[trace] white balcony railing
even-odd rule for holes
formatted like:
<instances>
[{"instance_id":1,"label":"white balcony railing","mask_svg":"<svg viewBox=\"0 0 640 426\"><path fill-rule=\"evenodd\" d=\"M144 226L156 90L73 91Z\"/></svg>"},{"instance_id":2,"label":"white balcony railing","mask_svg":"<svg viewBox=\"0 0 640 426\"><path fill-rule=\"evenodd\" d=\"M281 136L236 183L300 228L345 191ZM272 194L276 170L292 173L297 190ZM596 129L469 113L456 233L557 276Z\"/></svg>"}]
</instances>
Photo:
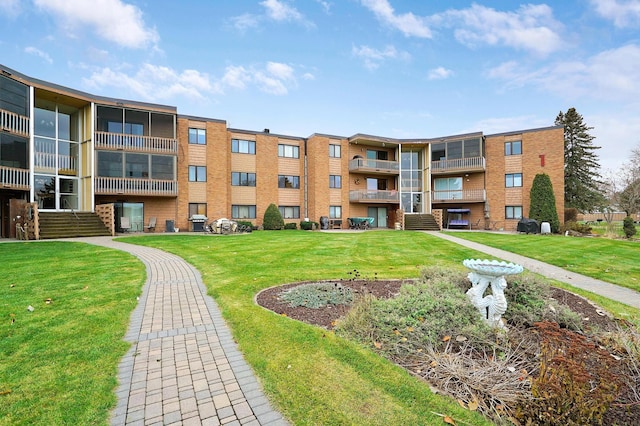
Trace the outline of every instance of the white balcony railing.
<instances>
[{"instance_id":1,"label":"white balcony railing","mask_svg":"<svg viewBox=\"0 0 640 426\"><path fill-rule=\"evenodd\" d=\"M30 190L29 177L29 170L9 167L4 166L0 166L0 187L10 188L14 189L23 190Z\"/></svg>"},{"instance_id":2,"label":"white balcony railing","mask_svg":"<svg viewBox=\"0 0 640 426\"><path fill-rule=\"evenodd\" d=\"M169 180L157 180L129 178L95 177L95 192L98 194L113 194L160 196L177 196L178 190L177 181Z\"/></svg>"},{"instance_id":3,"label":"white balcony railing","mask_svg":"<svg viewBox=\"0 0 640 426\"><path fill-rule=\"evenodd\" d=\"M468 158L443 160L431 161L431 168L432 173L456 171L466 171L485 170L485 157L470 157Z\"/></svg>"},{"instance_id":4,"label":"white balcony railing","mask_svg":"<svg viewBox=\"0 0 640 426\"><path fill-rule=\"evenodd\" d=\"M0 109L0 130L4 130L23 136L28 137L29 133L29 118L12 112Z\"/></svg>"},{"instance_id":5,"label":"white balcony railing","mask_svg":"<svg viewBox=\"0 0 640 426\"><path fill-rule=\"evenodd\" d=\"M399 202L399 198L398 191L392 190L351 190L350 193L350 202L367 202L390 203L395 203Z\"/></svg>"},{"instance_id":6,"label":"white balcony railing","mask_svg":"<svg viewBox=\"0 0 640 426\"><path fill-rule=\"evenodd\" d=\"M78 160L76 156L58 155L50 153L40 152L35 152L34 159L34 166L37 171L48 171L53 172L57 169L60 174L73 175L77 175L77 168Z\"/></svg>"},{"instance_id":7,"label":"white balcony railing","mask_svg":"<svg viewBox=\"0 0 640 426\"><path fill-rule=\"evenodd\" d=\"M130 135L117 133L103 132L95 132L95 145L96 149L106 149L148 152L163 153L177 153L177 139L148 136Z\"/></svg>"},{"instance_id":8,"label":"white balcony railing","mask_svg":"<svg viewBox=\"0 0 640 426\"><path fill-rule=\"evenodd\" d=\"M399 169L399 162L395 161L384 160L380 160L361 158L356 158L349 161L349 171L353 172L356 171L371 172L394 173L398 173Z\"/></svg>"},{"instance_id":9,"label":"white balcony railing","mask_svg":"<svg viewBox=\"0 0 640 426\"><path fill-rule=\"evenodd\" d=\"M471 189L467 190L456 190L434 191L432 193L432 202L456 202L460 201L465 202L477 202L486 201L486 191L483 189Z\"/></svg>"}]
</instances>

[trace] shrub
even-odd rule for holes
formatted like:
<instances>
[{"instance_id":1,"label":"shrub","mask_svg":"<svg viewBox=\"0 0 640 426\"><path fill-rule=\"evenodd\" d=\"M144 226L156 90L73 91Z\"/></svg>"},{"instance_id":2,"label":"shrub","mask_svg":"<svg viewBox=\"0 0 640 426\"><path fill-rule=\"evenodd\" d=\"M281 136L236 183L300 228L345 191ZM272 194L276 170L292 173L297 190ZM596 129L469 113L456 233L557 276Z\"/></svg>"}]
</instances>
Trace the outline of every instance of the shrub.
<instances>
[{"instance_id":1,"label":"shrub","mask_svg":"<svg viewBox=\"0 0 640 426\"><path fill-rule=\"evenodd\" d=\"M328 305L350 304L353 299L352 292L350 288L345 287L338 283L326 282L328 283L313 283L300 285L284 291L278 295L281 299L289 303L289 306L294 307L302 306L310 308L319 308Z\"/></svg>"},{"instance_id":2,"label":"shrub","mask_svg":"<svg viewBox=\"0 0 640 426\"><path fill-rule=\"evenodd\" d=\"M317 222L309 221L301 221L300 224L300 229L305 230L313 230L318 228L318 224Z\"/></svg>"},{"instance_id":3,"label":"shrub","mask_svg":"<svg viewBox=\"0 0 640 426\"><path fill-rule=\"evenodd\" d=\"M287 230L296 230L297 228L297 224L295 223L287 223L284 225L284 229Z\"/></svg>"},{"instance_id":4,"label":"shrub","mask_svg":"<svg viewBox=\"0 0 640 426\"><path fill-rule=\"evenodd\" d=\"M631 216L628 216L624 218L623 223L623 230L625 235L628 239L632 237L636 234L637 231L633 220Z\"/></svg>"},{"instance_id":5,"label":"shrub","mask_svg":"<svg viewBox=\"0 0 640 426\"><path fill-rule=\"evenodd\" d=\"M592 228L591 226L577 222L573 221L568 221L570 222L565 222L563 226L560 229L561 232L564 232L568 230L577 232L581 234L591 234Z\"/></svg>"},{"instance_id":6,"label":"shrub","mask_svg":"<svg viewBox=\"0 0 640 426\"><path fill-rule=\"evenodd\" d=\"M555 198L550 177L543 173L535 176L530 192L530 204L529 217L538 221L539 223L544 222L549 222L553 233L559 232L559 223L558 214L556 208Z\"/></svg>"},{"instance_id":7,"label":"shrub","mask_svg":"<svg viewBox=\"0 0 640 426\"><path fill-rule=\"evenodd\" d=\"M564 221L567 222L577 222L578 212L579 211L575 208L566 208L564 212Z\"/></svg>"},{"instance_id":8,"label":"shrub","mask_svg":"<svg viewBox=\"0 0 640 426\"><path fill-rule=\"evenodd\" d=\"M263 227L264 230L281 230L285 227L284 220L277 206L273 203L269 205L264 214Z\"/></svg>"},{"instance_id":9,"label":"shrub","mask_svg":"<svg viewBox=\"0 0 640 426\"><path fill-rule=\"evenodd\" d=\"M241 226L248 227L254 230L257 228L249 221L236 221L238 225L238 227L243 227Z\"/></svg>"}]
</instances>

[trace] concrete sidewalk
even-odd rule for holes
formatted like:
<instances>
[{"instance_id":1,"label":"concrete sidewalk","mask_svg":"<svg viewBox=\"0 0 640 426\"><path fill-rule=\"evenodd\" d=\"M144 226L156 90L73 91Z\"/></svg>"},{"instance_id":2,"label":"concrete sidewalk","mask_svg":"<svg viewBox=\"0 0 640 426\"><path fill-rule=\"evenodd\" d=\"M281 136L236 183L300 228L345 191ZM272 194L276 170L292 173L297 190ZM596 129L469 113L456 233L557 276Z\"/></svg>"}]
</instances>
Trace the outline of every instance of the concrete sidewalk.
<instances>
[{"instance_id":1,"label":"concrete sidewalk","mask_svg":"<svg viewBox=\"0 0 640 426\"><path fill-rule=\"evenodd\" d=\"M426 232L426 233L487 254L493 257L522 265L525 269L544 276L548 278L560 281L581 289L591 292L630 306L640 309L640 293L633 290L565 270L555 266L523 256L470 241L440 232Z\"/></svg>"},{"instance_id":2,"label":"concrete sidewalk","mask_svg":"<svg viewBox=\"0 0 640 426\"><path fill-rule=\"evenodd\" d=\"M130 326L125 339L133 344L120 363L118 376L117 405L111 416L111 425L289 425L279 412L274 410L264 395L254 373L242 357L213 299L208 296L199 272L179 257L156 249L113 241L110 236L68 239L130 252L146 265L147 279L137 307L132 314Z\"/></svg>"}]
</instances>

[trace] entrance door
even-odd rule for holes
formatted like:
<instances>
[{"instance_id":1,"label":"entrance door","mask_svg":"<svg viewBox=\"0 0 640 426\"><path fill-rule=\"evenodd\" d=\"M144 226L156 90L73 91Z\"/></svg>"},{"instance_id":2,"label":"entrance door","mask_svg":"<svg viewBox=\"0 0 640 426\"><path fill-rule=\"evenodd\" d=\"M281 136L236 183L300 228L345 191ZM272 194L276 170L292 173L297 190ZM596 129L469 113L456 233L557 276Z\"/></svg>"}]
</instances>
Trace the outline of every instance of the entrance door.
<instances>
[{"instance_id":1,"label":"entrance door","mask_svg":"<svg viewBox=\"0 0 640 426\"><path fill-rule=\"evenodd\" d=\"M372 227L376 227L385 228L387 227L387 207L368 207L368 216L374 218L374 223L373 221Z\"/></svg>"},{"instance_id":2,"label":"entrance door","mask_svg":"<svg viewBox=\"0 0 640 426\"><path fill-rule=\"evenodd\" d=\"M130 227L130 232L142 232L144 228L144 203L114 203L115 213L116 229L118 232L122 232L120 225L120 220L123 216L129 218Z\"/></svg>"}]
</instances>

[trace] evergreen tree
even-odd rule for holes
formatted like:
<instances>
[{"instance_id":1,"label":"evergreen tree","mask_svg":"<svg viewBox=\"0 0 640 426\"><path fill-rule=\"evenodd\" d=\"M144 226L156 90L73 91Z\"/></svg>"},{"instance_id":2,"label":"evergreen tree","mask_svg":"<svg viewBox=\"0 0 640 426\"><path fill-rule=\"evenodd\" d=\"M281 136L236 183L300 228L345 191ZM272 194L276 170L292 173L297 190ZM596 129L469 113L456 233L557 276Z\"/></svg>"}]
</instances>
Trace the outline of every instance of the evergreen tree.
<instances>
[{"instance_id":1,"label":"evergreen tree","mask_svg":"<svg viewBox=\"0 0 640 426\"><path fill-rule=\"evenodd\" d=\"M599 189L602 184L599 172L600 167L597 154L594 152L601 147L593 145L594 136L589 135L589 130L594 129L584 124L582 116L573 108L569 108L566 113L560 112L556 118L555 125L564 125L564 170L565 190L564 195L565 207L573 207L582 212L592 211L604 203L604 197Z\"/></svg>"},{"instance_id":2,"label":"evergreen tree","mask_svg":"<svg viewBox=\"0 0 640 426\"><path fill-rule=\"evenodd\" d=\"M559 230L559 221L551 179L548 174L537 174L534 179L530 193L530 203L529 218L537 220L539 223L544 222L549 222L552 232L556 234Z\"/></svg>"},{"instance_id":3,"label":"evergreen tree","mask_svg":"<svg viewBox=\"0 0 640 426\"><path fill-rule=\"evenodd\" d=\"M263 227L264 230L281 230L285 227L284 220L277 206L273 203L269 205L264 214Z\"/></svg>"}]
</instances>

